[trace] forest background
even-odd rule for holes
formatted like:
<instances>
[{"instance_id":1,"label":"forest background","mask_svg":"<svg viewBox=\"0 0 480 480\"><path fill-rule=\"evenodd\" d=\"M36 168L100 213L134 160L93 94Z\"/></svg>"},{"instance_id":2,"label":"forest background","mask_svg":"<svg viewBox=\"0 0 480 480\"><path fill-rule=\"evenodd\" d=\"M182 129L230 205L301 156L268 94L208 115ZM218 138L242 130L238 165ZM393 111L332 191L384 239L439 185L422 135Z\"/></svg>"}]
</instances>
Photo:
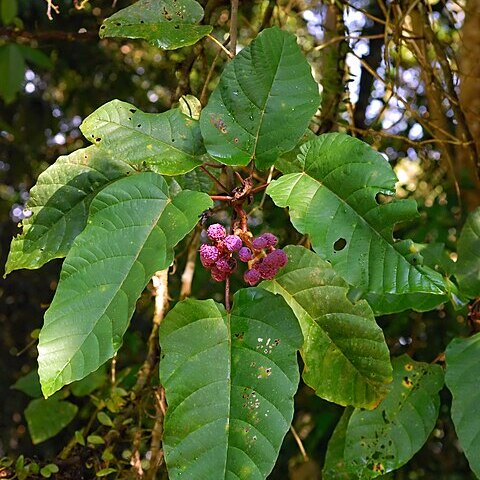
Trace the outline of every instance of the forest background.
<instances>
[{"instance_id":1,"label":"forest background","mask_svg":"<svg viewBox=\"0 0 480 480\"><path fill-rule=\"evenodd\" d=\"M264 28L274 25L295 33L321 88L321 108L310 128L316 133L342 131L366 141L389 159L398 177L397 196L416 198L423 219L414 225L402 226L402 236L421 242L444 244L454 261L457 236L467 214L479 206L478 153L480 146L480 1L411 0L396 2L371 0L333 1L270 0L240 2L238 14L238 48L245 46ZM133 103L145 112L162 112L177 104L183 95L192 94L205 104L228 58L207 38L193 46L165 52L140 41L98 39L100 22L130 2L101 0L48 3L40 0L2 0L0 15L0 197L1 266L5 264L10 241L18 231L28 193L39 174L59 157L85 145L78 127L84 118L101 105L115 98ZM41 463L56 456L85 418L80 417L54 438L33 446L23 413L31 398L11 385L36 368L36 334L55 291L61 261L54 261L37 271L16 271L0 283L0 456L38 458ZM289 433L271 478L308 478L319 478L327 443L343 409L314 396L305 385L297 393L294 426L309 456L306 462L293 436ZM442 307L430 313L408 312L378 318L393 355L407 353L416 359L431 362L452 336L461 334L467 323L466 314ZM449 393L443 390L443 410L430 440L407 466L395 473L395 478L470 478L469 466L459 448L448 413ZM117 360L119 369L132 378L144 360L153 309L150 290L143 294ZM214 26L213 37L227 39L230 26L230 1L210 0L200 2L205 10L205 22ZM187 251L177 259L177 270L172 275L172 297L183 288L182 277ZM198 268L192 286L198 298L209 297L205 273ZM280 215L267 221L280 233L286 218ZM85 396L73 400L88 416ZM142 406L145 416L154 412L153 399ZM136 438L132 432L131 445L124 448L131 453Z\"/></svg>"}]
</instances>

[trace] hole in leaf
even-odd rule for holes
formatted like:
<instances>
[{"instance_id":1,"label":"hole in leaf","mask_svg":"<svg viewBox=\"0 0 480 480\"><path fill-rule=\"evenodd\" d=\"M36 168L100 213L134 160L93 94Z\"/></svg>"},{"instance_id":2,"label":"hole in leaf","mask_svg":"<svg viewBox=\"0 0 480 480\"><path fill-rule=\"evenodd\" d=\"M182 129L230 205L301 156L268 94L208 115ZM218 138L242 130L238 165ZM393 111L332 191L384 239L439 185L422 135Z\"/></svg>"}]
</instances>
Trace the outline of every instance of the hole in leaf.
<instances>
[{"instance_id":1,"label":"hole in leaf","mask_svg":"<svg viewBox=\"0 0 480 480\"><path fill-rule=\"evenodd\" d=\"M378 205L382 205L390 203L392 200L393 202L393 196L389 195L386 195L381 192L378 192L375 197L375 200Z\"/></svg>"},{"instance_id":2,"label":"hole in leaf","mask_svg":"<svg viewBox=\"0 0 480 480\"><path fill-rule=\"evenodd\" d=\"M100 136L99 138L98 136L95 140L96 142L100 142L101 140Z\"/></svg>"},{"instance_id":3,"label":"hole in leaf","mask_svg":"<svg viewBox=\"0 0 480 480\"><path fill-rule=\"evenodd\" d=\"M107 26L103 25L99 28L101 29L105 29L106 27Z\"/></svg>"},{"instance_id":4,"label":"hole in leaf","mask_svg":"<svg viewBox=\"0 0 480 480\"><path fill-rule=\"evenodd\" d=\"M347 243L345 239L344 238L340 238L334 243L333 247L335 252L336 252L340 251L344 249Z\"/></svg>"},{"instance_id":5,"label":"hole in leaf","mask_svg":"<svg viewBox=\"0 0 480 480\"><path fill-rule=\"evenodd\" d=\"M138 124L137 127L140 128L141 126L141 124Z\"/></svg>"},{"instance_id":6,"label":"hole in leaf","mask_svg":"<svg viewBox=\"0 0 480 480\"><path fill-rule=\"evenodd\" d=\"M173 137L171 140L172 143L176 141L175 140Z\"/></svg>"},{"instance_id":7,"label":"hole in leaf","mask_svg":"<svg viewBox=\"0 0 480 480\"><path fill-rule=\"evenodd\" d=\"M117 26L121 26L121 23L118 22L114 24Z\"/></svg>"},{"instance_id":8,"label":"hole in leaf","mask_svg":"<svg viewBox=\"0 0 480 480\"><path fill-rule=\"evenodd\" d=\"M129 111L133 114L138 110L135 109L129 109Z\"/></svg>"},{"instance_id":9,"label":"hole in leaf","mask_svg":"<svg viewBox=\"0 0 480 480\"><path fill-rule=\"evenodd\" d=\"M140 20L140 23L142 24L146 23L142 20Z\"/></svg>"},{"instance_id":10,"label":"hole in leaf","mask_svg":"<svg viewBox=\"0 0 480 480\"><path fill-rule=\"evenodd\" d=\"M179 28L180 30L180 26L179 25L175 25L174 28L178 30Z\"/></svg>"}]
</instances>

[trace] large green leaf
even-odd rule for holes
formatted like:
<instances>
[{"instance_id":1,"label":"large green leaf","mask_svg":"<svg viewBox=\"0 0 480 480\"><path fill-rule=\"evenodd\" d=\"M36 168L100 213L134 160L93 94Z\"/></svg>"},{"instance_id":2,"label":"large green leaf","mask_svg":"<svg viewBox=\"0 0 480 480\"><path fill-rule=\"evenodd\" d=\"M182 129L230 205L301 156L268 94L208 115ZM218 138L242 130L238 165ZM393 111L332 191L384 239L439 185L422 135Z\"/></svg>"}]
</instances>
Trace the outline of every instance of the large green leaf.
<instances>
[{"instance_id":1,"label":"large green leaf","mask_svg":"<svg viewBox=\"0 0 480 480\"><path fill-rule=\"evenodd\" d=\"M290 164L282 163L285 175L270 184L267 192L279 207L290 207L290 219L299 232L309 234L315 251L321 256L331 262L336 271L368 301L376 313L391 313L412 308L419 311L429 310L447 299L442 276L429 267L420 266L411 241L394 242L392 232L395 224L416 217L416 205L414 200L393 200L388 203L381 202L377 194L394 195L396 178L390 166L383 156L361 141L343 134L332 133L320 136L302 146L296 162Z\"/></svg>"},{"instance_id":2,"label":"large green leaf","mask_svg":"<svg viewBox=\"0 0 480 480\"><path fill-rule=\"evenodd\" d=\"M213 27L209 25L196 25L203 19L203 8L195 0L140 0L132 5L116 13L105 20L100 28L100 37L114 37L141 38L147 40L153 45L162 49L171 50L194 44L199 40L210 33Z\"/></svg>"},{"instance_id":3,"label":"large green leaf","mask_svg":"<svg viewBox=\"0 0 480 480\"><path fill-rule=\"evenodd\" d=\"M39 337L39 374L44 395L49 396L64 385L83 378L89 373L94 371L118 350L139 296L155 271L167 268L173 260L173 248L197 223L199 214L213 204L208 196L199 192L183 191L173 198L168 197L168 186L161 176L147 172L118 180L103 189L91 203L87 227L75 240L64 262L58 287L52 303L45 315L45 321Z\"/></svg>"},{"instance_id":4,"label":"large green leaf","mask_svg":"<svg viewBox=\"0 0 480 480\"><path fill-rule=\"evenodd\" d=\"M0 45L0 97L2 97L7 104L12 102L21 88L25 72L25 60L22 54L20 46L13 43L8 43L4 45Z\"/></svg>"},{"instance_id":5,"label":"large green leaf","mask_svg":"<svg viewBox=\"0 0 480 480\"><path fill-rule=\"evenodd\" d=\"M346 466L362 479L373 478L398 468L403 465L423 446L434 427L438 416L440 402L438 393L443 385L443 371L441 367L411 360L406 354L393 360L394 374L393 387L379 406L374 411L355 410L349 421L346 434L344 455Z\"/></svg>"},{"instance_id":6,"label":"large green leaf","mask_svg":"<svg viewBox=\"0 0 480 480\"><path fill-rule=\"evenodd\" d=\"M134 171L127 163L115 160L106 152L93 146L76 151L66 156L60 156L57 161L40 175L35 186L31 190L27 206L32 215L23 220L23 233L13 239L6 266L6 274L21 268L34 269L40 267L52 259L64 257L68 252L75 237L84 229L87 220L88 208L93 197L99 190L113 180L130 174Z\"/></svg>"},{"instance_id":7,"label":"large green leaf","mask_svg":"<svg viewBox=\"0 0 480 480\"><path fill-rule=\"evenodd\" d=\"M297 142L304 133L319 104L318 87L312 77L310 67L300 50L294 35L274 27L263 31L250 45L242 50L225 68L218 86L211 96L207 106L202 112L200 120L202 132L208 153L219 161L231 165L246 165L253 159L258 168L263 169L272 165L279 155L294 148Z\"/></svg>"},{"instance_id":8,"label":"large green leaf","mask_svg":"<svg viewBox=\"0 0 480 480\"><path fill-rule=\"evenodd\" d=\"M177 108L159 114L145 113L128 103L117 100L113 100L102 106L85 119L80 128L87 139L96 145L121 158L127 159L130 165L145 166L157 173L164 175L178 175L190 171L202 163L197 157L205 153L203 145L198 121L184 115Z\"/></svg>"},{"instance_id":9,"label":"large green leaf","mask_svg":"<svg viewBox=\"0 0 480 480\"><path fill-rule=\"evenodd\" d=\"M31 401L25 410L25 415L29 431L33 444L38 444L54 436L58 433L72 421L78 410L77 406L69 402L60 400L55 397L47 399L39 398Z\"/></svg>"},{"instance_id":10,"label":"large green leaf","mask_svg":"<svg viewBox=\"0 0 480 480\"><path fill-rule=\"evenodd\" d=\"M480 419L478 415L478 407L480 400L480 393L478 381L478 374L480 370L480 332L475 335L466 339L454 339L448 346L446 352L446 372L445 381L453 396L451 411L452 417L459 440L472 469L480 479Z\"/></svg>"},{"instance_id":11,"label":"large green leaf","mask_svg":"<svg viewBox=\"0 0 480 480\"><path fill-rule=\"evenodd\" d=\"M350 407L345 409L328 443L324 466L322 472L322 480L357 480L358 476L348 471L345 465L344 456L346 433L349 421L354 409Z\"/></svg>"},{"instance_id":12,"label":"large green leaf","mask_svg":"<svg viewBox=\"0 0 480 480\"><path fill-rule=\"evenodd\" d=\"M320 397L339 404L368 408L375 408L387 392L387 385L392 381L392 371L389 352L382 331L377 325L372 311L367 302L363 300L352 304L347 297L348 285L331 267L316 254L300 246L289 246L285 248L289 260L285 268L271 281L263 282L261 286L284 297L298 318L305 339L301 352L304 363L303 379Z\"/></svg>"},{"instance_id":13,"label":"large green leaf","mask_svg":"<svg viewBox=\"0 0 480 480\"><path fill-rule=\"evenodd\" d=\"M455 274L462 292L463 293L472 297L476 297L480 296L480 207L470 213L462 229L458 242L458 257Z\"/></svg>"},{"instance_id":14,"label":"large green leaf","mask_svg":"<svg viewBox=\"0 0 480 480\"><path fill-rule=\"evenodd\" d=\"M239 290L235 295L233 309L229 315L223 306L212 301L186 300L180 303L166 316L160 328L160 342L163 352L160 370L161 381L165 388L168 407L164 430L164 451L170 479L198 479L202 478L259 480L265 478L272 470L284 436L288 430L293 416L293 399L299 380L296 352L301 347L302 335L296 319L282 297L258 288Z\"/></svg>"}]
</instances>

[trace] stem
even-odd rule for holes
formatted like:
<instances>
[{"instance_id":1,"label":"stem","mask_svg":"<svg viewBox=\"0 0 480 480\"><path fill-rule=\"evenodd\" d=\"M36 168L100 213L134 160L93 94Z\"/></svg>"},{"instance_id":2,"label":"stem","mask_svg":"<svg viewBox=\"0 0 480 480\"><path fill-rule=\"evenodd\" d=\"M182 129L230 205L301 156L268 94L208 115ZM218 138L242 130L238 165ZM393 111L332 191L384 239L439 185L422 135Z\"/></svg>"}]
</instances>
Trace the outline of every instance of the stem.
<instances>
[{"instance_id":1,"label":"stem","mask_svg":"<svg viewBox=\"0 0 480 480\"><path fill-rule=\"evenodd\" d=\"M190 296L192 283L195 270L197 254L200 242L200 231L197 229L194 233L189 246L187 256L187 260L184 271L182 275L181 280L180 301L187 297Z\"/></svg>"},{"instance_id":2,"label":"stem","mask_svg":"<svg viewBox=\"0 0 480 480\"><path fill-rule=\"evenodd\" d=\"M204 165L200 165L200 169L206 173L225 193L229 193L229 192L226 186L225 186L212 174L208 171Z\"/></svg>"},{"instance_id":3,"label":"stem","mask_svg":"<svg viewBox=\"0 0 480 480\"><path fill-rule=\"evenodd\" d=\"M251 192L253 194L263 190L267 188L269 184L270 183L266 183L252 189Z\"/></svg>"},{"instance_id":4,"label":"stem","mask_svg":"<svg viewBox=\"0 0 480 480\"><path fill-rule=\"evenodd\" d=\"M290 429L290 430L298 446L303 458L304 462L306 462L309 460L301 439L296 431L292 425L291 424Z\"/></svg>"},{"instance_id":5,"label":"stem","mask_svg":"<svg viewBox=\"0 0 480 480\"><path fill-rule=\"evenodd\" d=\"M225 281L225 307L228 313L229 311L230 313L230 277L227 277Z\"/></svg>"},{"instance_id":6,"label":"stem","mask_svg":"<svg viewBox=\"0 0 480 480\"><path fill-rule=\"evenodd\" d=\"M148 341L148 351L147 356L141 368L138 373L137 381L133 389L135 394L141 391L150 379L152 372L156 365L159 351L158 340L158 330L165 313L166 307L168 303L168 269L156 272L152 279L155 298L155 306L151 332Z\"/></svg>"},{"instance_id":7,"label":"stem","mask_svg":"<svg viewBox=\"0 0 480 480\"><path fill-rule=\"evenodd\" d=\"M209 34L208 33L207 38L208 38L218 45L228 56L231 60L233 57L233 56L230 51L225 48L222 43L219 42L216 38Z\"/></svg>"},{"instance_id":8,"label":"stem","mask_svg":"<svg viewBox=\"0 0 480 480\"><path fill-rule=\"evenodd\" d=\"M210 195L210 197L212 200L225 201L230 201L234 198L230 196L216 195Z\"/></svg>"},{"instance_id":9,"label":"stem","mask_svg":"<svg viewBox=\"0 0 480 480\"><path fill-rule=\"evenodd\" d=\"M238 25L237 26L238 20L238 0L231 0L231 5L230 28L230 46L229 46L232 57L235 56L236 52L237 39Z\"/></svg>"},{"instance_id":10,"label":"stem","mask_svg":"<svg viewBox=\"0 0 480 480\"><path fill-rule=\"evenodd\" d=\"M145 477L146 480L156 480L158 468L163 464L163 452L161 448L161 442L163 434L163 421L166 410L164 389L161 385L154 391L156 399L155 408L156 412L155 421L152 431L152 435L150 445L150 449L151 455L149 468Z\"/></svg>"}]
</instances>

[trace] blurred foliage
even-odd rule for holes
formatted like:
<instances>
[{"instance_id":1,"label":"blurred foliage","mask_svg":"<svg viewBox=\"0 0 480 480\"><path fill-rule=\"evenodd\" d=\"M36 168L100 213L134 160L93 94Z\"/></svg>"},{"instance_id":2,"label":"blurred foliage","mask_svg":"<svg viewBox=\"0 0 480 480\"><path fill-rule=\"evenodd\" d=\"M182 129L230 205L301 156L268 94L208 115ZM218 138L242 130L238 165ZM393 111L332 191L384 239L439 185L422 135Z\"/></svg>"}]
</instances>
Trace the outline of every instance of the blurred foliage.
<instances>
[{"instance_id":1,"label":"blurred foliage","mask_svg":"<svg viewBox=\"0 0 480 480\"><path fill-rule=\"evenodd\" d=\"M387 156L398 173L398 196L415 198L420 206L420 221L401 227L396 234L419 243L444 244L447 254L431 252L431 265L441 270L455 260L459 230L465 218L479 203L475 143L480 137L471 118L479 125L478 112L468 110L479 92L462 95L463 77L461 66L467 50L478 51L479 45L463 45L461 32L480 2L471 0L472 9L457 1L386 2L373 0L329 1L288 0L253 0L239 5L238 46L246 46L259 30L275 24L296 34L328 101L329 109L318 112L311 128L315 131L344 131L365 140ZM64 1L57 5L41 0L0 0L0 201L1 265L5 262L11 238L18 232L17 223L23 218L28 192L38 176L55 159L85 145L78 126L94 109L115 98L132 103L145 112L162 112L176 105L182 95L193 94L205 104L227 59L208 38L194 45L165 53L142 41L99 39L97 33L102 20L131 3L125 0ZM132 478L131 464L148 475L150 440L160 393L153 374L150 385L136 392L136 373L144 360L153 309L151 289L144 291L121 350L100 381L94 375L65 389L57 402L68 400L80 412L60 434L34 447L27 429L25 411L31 396L38 397L35 383L37 330L56 287L60 263L55 260L38 271L16 271L0 283L0 399L0 459L0 474L6 478L16 472L18 478L96 478ZM304 459L292 434L287 435L271 479L318 479L328 442L343 409L320 399L302 383L296 398L295 429L309 457ZM427 313L407 312L378 318L393 356L407 353L418 361L431 362L442 354L451 338L468 334L467 309L455 311L448 305ZM449 417L451 395L444 389L439 420L428 442L409 463L389 478L413 480L441 478L451 480L473 478ZM250 216L252 230L261 232L264 221L281 239L281 244L309 243L290 228L286 212L275 209L267 198ZM228 38L230 2L223 0L204 0L205 24L214 25L212 35L221 40ZM189 245L196 241L194 235L181 244L170 279L170 306L179 299ZM196 269L192 290L198 298L222 299L221 286L209 283L207 271Z\"/></svg>"}]
</instances>

